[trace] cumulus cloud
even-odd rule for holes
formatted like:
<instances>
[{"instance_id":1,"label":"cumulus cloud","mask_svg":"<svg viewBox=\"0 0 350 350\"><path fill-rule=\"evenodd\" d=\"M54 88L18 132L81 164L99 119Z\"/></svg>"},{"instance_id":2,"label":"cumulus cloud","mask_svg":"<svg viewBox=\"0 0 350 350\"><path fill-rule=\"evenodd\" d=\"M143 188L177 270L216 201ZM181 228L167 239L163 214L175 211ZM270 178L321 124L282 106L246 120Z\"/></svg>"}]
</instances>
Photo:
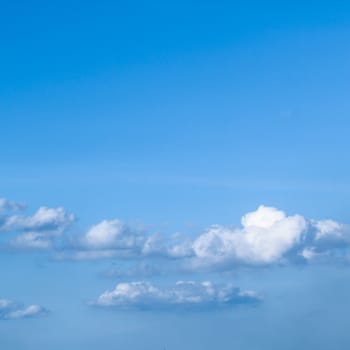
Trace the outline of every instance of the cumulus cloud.
<instances>
[{"instance_id":1,"label":"cumulus cloud","mask_svg":"<svg viewBox=\"0 0 350 350\"><path fill-rule=\"evenodd\" d=\"M68 251L59 253L57 257L62 259L85 260L115 258L143 258L158 257L176 259L184 258L192 255L192 243L190 239L178 234L168 236L158 233L150 234L139 228L125 223L117 219L112 220L104 220L88 229L86 233L81 237L70 242Z\"/></svg>"},{"instance_id":2,"label":"cumulus cloud","mask_svg":"<svg viewBox=\"0 0 350 350\"><path fill-rule=\"evenodd\" d=\"M238 304L248 304L260 302L261 298L255 291L243 291L231 285L221 286L217 286L210 282L179 281L172 286L162 287L156 286L148 282L139 282L123 283L117 284L114 290L103 292L93 304L102 307L112 307L120 309L131 309L129 308L143 309L182 308L187 309L212 307L216 308Z\"/></svg>"},{"instance_id":3,"label":"cumulus cloud","mask_svg":"<svg viewBox=\"0 0 350 350\"><path fill-rule=\"evenodd\" d=\"M73 213L68 213L65 209L61 207L57 208L49 208L43 206L38 209L36 213L32 216L23 216L15 215L8 217L1 229L9 231L11 230L20 231L47 231L60 233L61 232L75 221L75 217Z\"/></svg>"},{"instance_id":4,"label":"cumulus cloud","mask_svg":"<svg viewBox=\"0 0 350 350\"><path fill-rule=\"evenodd\" d=\"M120 220L105 220L91 227L87 232L85 236L83 241L87 247L95 249L111 249L111 248L123 250L129 250L133 251L141 249L145 239L144 235L138 230L134 228L131 228Z\"/></svg>"},{"instance_id":5,"label":"cumulus cloud","mask_svg":"<svg viewBox=\"0 0 350 350\"><path fill-rule=\"evenodd\" d=\"M332 220L317 221L313 220L308 220L299 215L288 216L282 211L272 207L259 206L257 210L244 215L241 220L242 227L238 228L224 227L219 225L213 226L193 241L193 247L195 255L194 264L199 265L235 264L240 263L254 265L269 264L292 261L301 257L308 261L321 256L328 256L338 248L347 248L349 244L349 228Z\"/></svg>"},{"instance_id":6,"label":"cumulus cloud","mask_svg":"<svg viewBox=\"0 0 350 350\"><path fill-rule=\"evenodd\" d=\"M38 305L31 305L26 307L19 303L10 300L4 299L0 299L0 319L5 320L13 319L32 318L42 316L46 314L47 310L42 307Z\"/></svg>"},{"instance_id":7,"label":"cumulus cloud","mask_svg":"<svg viewBox=\"0 0 350 350\"><path fill-rule=\"evenodd\" d=\"M228 261L239 261L245 263L268 264L277 261L294 246L300 243L303 234L306 230L307 226L306 220L300 215L287 216L284 212L271 207L260 206L256 211L247 214L241 218L242 228L228 228L217 225L212 227L206 232L198 237L193 244L193 248L197 259L207 263L218 263Z\"/></svg>"},{"instance_id":8,"label":"cumulus cloud","mask_svg":"<svg viewBox=\"0 0 350 350\"><path fill-rule=\"evenodd\" d=\"M43 206L38 209L32 216L18 215L7 215L0 224L0 231L7 232L17 232L18 234L10 243L11 247L23 249L47 249L52 247L55 239L61 235L72 225L75 220L74 214L67 212L67 210L61 207L57 208L51 208ZM14 203L13 206L18 207Z\"/></svg>"}]
</instances>

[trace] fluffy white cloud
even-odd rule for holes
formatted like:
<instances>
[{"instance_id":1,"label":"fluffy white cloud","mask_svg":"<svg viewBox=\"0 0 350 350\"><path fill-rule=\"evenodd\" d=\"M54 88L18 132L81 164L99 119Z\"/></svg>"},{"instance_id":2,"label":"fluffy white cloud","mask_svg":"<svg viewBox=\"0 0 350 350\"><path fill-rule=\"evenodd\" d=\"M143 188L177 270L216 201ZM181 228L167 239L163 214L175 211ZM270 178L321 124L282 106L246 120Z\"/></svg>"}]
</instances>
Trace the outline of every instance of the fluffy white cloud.
<instances>
[{"instance_id":1,"label":"fluffy white cloud","mask_svg":"<svg viewBox=\"0 0 350 350\"><path fill-rule=\"evenodd\" d=\"M192 255L192 243L189 239L178 234L167 236L160 234L154 234L150 235L136 227L131 226L117 219L113 220L105 220L91 227L81 239L77 243L72 245L77 249L68 253L70 254L61 254L61 258L65 257L73 259L95 259L112 257L127 258L163 257L172 258L183 258Z\"/></svg>"},{"instance_id":2,"label":"fluffy white cloud","mask_svg":"<svg viewBox=\"0 0 350 350\"><path fill-rule=\"evenodd\" d=\"M215 263L220 263L230 261L238 261L244 263L268 264L279 260L292 248L300 243L303 234L306 230L307 226L306 220L300 215L288 216L283 212L271 207L260 206L256 211L249 213L242 217L242 228L230 228L217 225L212 227L206 232L198 237L193 244L193 249L198 260L208 264Z\"/></svg>"},{"instance_id":3,"label":"fluffy white cloud","mask_svg":"<svg viewBox=\"0 0 350 350\"><path fill-rule=\"evenodd\" d=\"M292 261L302 258L309 262L317 258L331 258L340 249L348 249L350 242L350 232L349 227L332 220L308 220L299 215L288 216L282 211L272 207L260 206L257 210L244 215L241 220L242 227L238 228L225 227L217 225L213 226L193 242L193 248L195 255L193 262L194 267L204 265L213 267L222 264L233 266L237 264L248 264L252 265L269 264Z\"/></svg>"},{"instance_id":4,"label":"fluffy white cloud","mask_svg":"<svg viewBox=\"0 0 350 350\"><path fill-rule=\"evenodd\" d=\"M84 238L84 242L89 248L100 249L112 249L110 248L125 250L140 250L144 242L145 238L137 229L133 229L124 223L119 220L105 220L91 227L86 234Z\"/></svg>"},{"instance_id":5,"label":"fluffy white cloud","mask_svg":"<svg viewBox=\"0 0 350 350\"><path fill-rule=\"evenodd\" d=\"M255 303L261 300L258 294L252 291L242 291L238 288L228 285L221 287L215 285L210 282L179 281L174 285L166 287L159 287L147 282L142 282L120 283L111 291L104 292L93 304L104 307L114 307L123 309L134 308L142 309L155 308L194 308L217 307L238 304L251 303Z\"/></svg>"},{"instance_id":6,"label":"fluffy white cloud","mask_svg":"<svg viewBox=\"0 0 350 350\"><path fill-rule=\"evenodd\" d=\"M0 299L0 319L10 319L31 318L41 316L46 314L47 310L42 307L38 305L31 305L27 307L15 302L5 299Z\"/></svg>"}]
</instances>

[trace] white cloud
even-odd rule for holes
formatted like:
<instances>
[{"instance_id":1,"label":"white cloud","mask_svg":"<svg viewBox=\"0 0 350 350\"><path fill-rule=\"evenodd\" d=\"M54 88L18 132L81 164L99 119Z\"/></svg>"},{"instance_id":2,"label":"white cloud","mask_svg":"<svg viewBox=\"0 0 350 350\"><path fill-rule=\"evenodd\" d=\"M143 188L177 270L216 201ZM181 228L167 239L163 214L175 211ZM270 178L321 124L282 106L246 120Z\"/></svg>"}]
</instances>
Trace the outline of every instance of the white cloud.
<instances>
[{"instance_id":1,"label":"white cloud","mask_svg":"<svg viewBox=\"0 0 350 350\"><path fill-rule=\"evenodd\" d=\"M192 243L188 238L182 237L178 234L167 236L160 234L154 234L150 235L136 227L131 226L117 219L112 220L105 220L91 227L81 239L77 243L73 245L76 250L67 254L61 254L61 257L66 256L75 259L94 259L110 257L129 258L163 257L172 258L183 258L192 255Z\"/></svg>"},{"instance_id":2,"label":"white cloud","mask_svg":"<svg viewBox=\"0 0 350 350\"><path fill-rule=\"evenodd\" d=\"M259 206L257 210L244 215L241 220L242 228L223 227L219 225L213 226L193 241L193 247L195 257L192 262L193 267L207 266L215 269L222 265L229 268L242 264L256 265L293 262L302 259L308 262L321 258L330 260L341 250L348 250L350 243L350 227L332 220L309 220L299 215L289 216L282 211L272 207Z\"/></svg>"},{"instance_id":3,"label":"white cloud","mask_svg":"<svg viewBox=\"0 0 350 350\"><path fill-rule=\"evenodd\" d=\"M47 310L42 307L38 305L32 305L25 307L21 304L5 299L0 299L0 319L10 319L31 318L41 316L46 314Z\"/></svg>"},{"instance_id":4,"label":"white cloud","mask_svg":"<svg viewBox=\"0 0 350 350\"><path fill-rule=\"evenodd\" d=\"M52 247L56 238L60 236L74 223L75 219L74 214L67 212L63 207L55 208L49 208L44 206L39 208L35 214L31 216L15 215L9 216L5 219L0 227L0 231L13 231L21 233L9 242L12 248L27 249L48 249Z\"/></svg>"},{"instance_id":5,"label":"white cloud","mask_svg":"<svg viewBox=\"0 0 350 350\"><path fill-rule=\"evenodd\" d=\"M306 230L307 224L306 220L300 215L288 216L283 212L271 207L260 206L256 211L249 213L242 217L242 228L233 228L218 226L220 225L213 226L206 232L198 237L193 244L193 248L198 262L205 264L221 263L230 261L257 264L267 264L275 262L279 260L292 248L300 242L303 234Z\"/></svg>"},{"instance_id":6,"label":"white cloud","mask_svg":"<svg viewBox=\"0 0 350 350\"><path fill-rule=\"evenodd\" d=\"M4 198L0 198L0 216L1 216L8 212L24 209L26 207L23 204L8 200L9 199Z\"/></svg>"},{"instance_id":7,"label":"white cloud","mask_svg":"<svg viewBox=\"0 0 350 350\"><path fill-rule=\"evenodd\" d=\"M330 238L343 238L343 237L345 226L333 220L325 220L317 221L313 220L312 224L315 228L317 230L315 239L320 240Z\"/></svg>"},{"instance_id":8,"label":"white cloud","mask_svg":"<svg viewBox=\"0 0 350 350\"><path fill-rule=\"evenodd\" d=\"M105 220L91 227L86 234L84 238L84 241L87 247L97 249L110 249L133 250L137 250L141 248L145 239L143 235L136 229L131 228L127 225L119 220Z\"/></svg>"},{"instance_id":9,"label":"white cloud","mask_svg":"<svg viewBox=\"0 0 350 350\"><path fill-rule=\"evenodd\" d=\"M189 257L193 255L192 244L191 240L187 237L178 234L167 236L160 234L155 234L148 237L143 244L142 253L145 256L158 256L172 258L185 258Z\"/></svg>"},{"instance_id":10,"label":"white cloud","mask_svg":"<svg viewBox=\"0 0 350 350\"><path fill-rule=\"evenodd\" d=\"M28 231L47 231L60 233L64 231L64 229L71 225L75 221L75 217L73 213L68 213L65 209L61 207L57 208L50 208L43 206L38 209L36 213L32 216L23 216L15 215L8 217L3 226L1 230Z\"/></svg>"},{"instance_id":11,"label":"white cloud","mask_svg":"<svg viewBox=\"0 0 350 350\"><path fill-rule=\"evenodd\" d=\"M179 281L174 285L166 287L159 287L147 282L142 282L120 283L111 291L107 291L100 295L93 304L98 306L107 307L112 307L124 309L133 308L143 309L170 308L193 308L218 307L237 304L255 303L261 300L257 293L250 291L242 291L238 288L228 285L222 287L214 285L210 282Z\"/></svg>"},{"instance_id":12,"label":"white cloud","mask_svg":"<svg viewBox=\"0 0 350 350\"><path fill-rule=\"evenodd\" d=\"M28 232L20 235L11 240L10 245L13 247L21 249L42 249L42 250L51 248L53 244L53 241L51 236L45 233Z\"/></svg>"}]
</instances>

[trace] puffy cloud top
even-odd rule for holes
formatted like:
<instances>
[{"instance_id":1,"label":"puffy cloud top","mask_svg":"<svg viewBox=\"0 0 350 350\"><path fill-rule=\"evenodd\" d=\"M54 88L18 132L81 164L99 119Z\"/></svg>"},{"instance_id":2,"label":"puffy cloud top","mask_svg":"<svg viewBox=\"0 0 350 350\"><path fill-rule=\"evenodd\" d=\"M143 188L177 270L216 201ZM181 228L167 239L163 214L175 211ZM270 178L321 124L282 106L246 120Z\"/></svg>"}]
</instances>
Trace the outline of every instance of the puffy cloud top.
<instances>
[{"instance_id":1,"label":"puffy cloud top","mask_svg":"<svg viewBox=\"0 0 350 350\"><path fill-rule=\"evenodd\" d=\"M307 227L306 220L300 215L288 216L283 212L271 207L260 206L256 211L246 214L242 219L242 228L228 228L217 225L212 227L205 233L199 236L193 243L193 248L197 258L204 263L217 263L234 260L249 263L268 264L278 260L290 249L299 242Z\"/></svg>"}]
</instances>

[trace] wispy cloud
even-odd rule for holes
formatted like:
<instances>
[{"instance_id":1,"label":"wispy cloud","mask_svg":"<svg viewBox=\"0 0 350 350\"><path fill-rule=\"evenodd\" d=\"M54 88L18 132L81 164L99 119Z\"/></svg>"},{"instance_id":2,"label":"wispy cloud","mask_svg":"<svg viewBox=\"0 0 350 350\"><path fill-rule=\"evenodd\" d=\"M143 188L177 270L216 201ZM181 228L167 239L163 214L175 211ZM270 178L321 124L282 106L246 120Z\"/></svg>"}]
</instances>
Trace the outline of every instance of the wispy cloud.
<instances>
[{"instance_id":1,"label":"wispy cloud","mask_svg":"<svg viewBox=\"0 0 350 350\"><path fill-rule=\"evenodd\" d=\"M9 200L4 198L0 198L0 217L4 215L9 212L14 211L25 209L25 205L24 204L12 201Z\"/></svg>"}]
</instances>

